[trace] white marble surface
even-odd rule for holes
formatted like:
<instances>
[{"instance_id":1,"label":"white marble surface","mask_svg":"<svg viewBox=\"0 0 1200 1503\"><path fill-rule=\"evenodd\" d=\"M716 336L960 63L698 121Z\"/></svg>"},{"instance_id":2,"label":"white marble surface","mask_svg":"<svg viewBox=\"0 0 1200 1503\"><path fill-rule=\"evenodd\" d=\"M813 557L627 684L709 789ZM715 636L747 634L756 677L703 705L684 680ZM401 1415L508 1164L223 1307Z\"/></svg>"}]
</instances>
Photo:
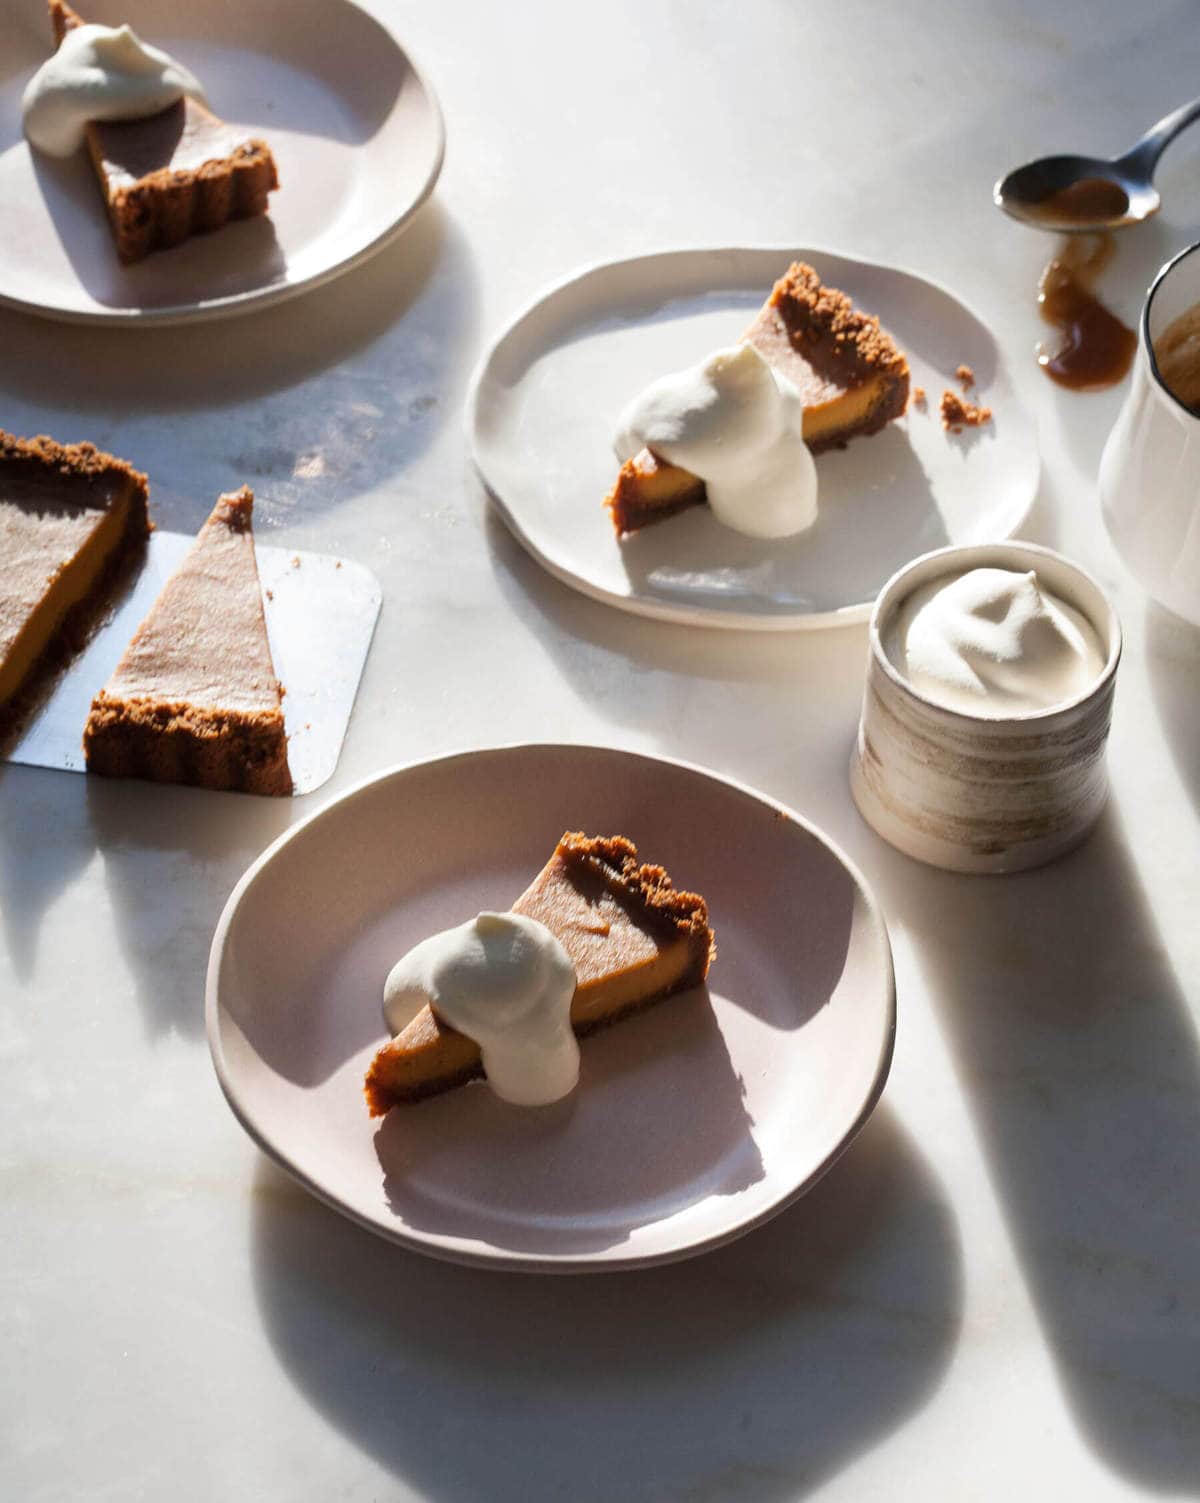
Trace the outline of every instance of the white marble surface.
<instances>
[{"instance_id":1,"label":"white marble surface","mask_svg":"<svg viewBox=\"0 0 1200 1503\"><path fill-rule=\"evenodd\" d=\"M322 1208L261 1159L222 1103L202 1035L202 980L210 932L242 867L305 806L0 768L0 1163L5 1273L0 1311L0 1496L16 1499L571 1499L1129 1498L1200 1495L1200 869L1200 634L1149 607L1100 529L1094 474L1122 393L1060 394L1033 366L1033 289L1048 243L993 211L989 185L1010 164L1057 148L1114 151L1197 87L1200 35L1188 3L832 7L613 0L608 5L380 2L440 91L450 131L446 170L434 201L399 243L345 281L270 313L187 332L103 335L0 314L0 422L11 430L90 438L150 470L156 516L172 530L197 527L218 489L245 480L259 488L264 539L363 559L383 581L385 606L334 791L391 762L512 738L588 739L685 756L754 783L820 822L874 881L892 923L901 1009L896 1064L881 1106L857 1145L808 1199L744 1242L692 1263L637 1275L550 1281L468 1272L403 1254ZM464 453L460 414L469 371L487 335L546 283L582 263L666 244L791 239L889 259L946 282L998 327L1041 426L1045 481L1027 535L1075 556L1111 590L1127 631L1111 747L1113 803L1096 837L1060 864L1029 876L972 880L920 868L881 844L854 813L844 776L864 672L864 628L770 640L644 623L578 598L540 573L489 515ZM1173 146L1160 169L1164 215L1123 239L1104 291L1132 319L1152 272L1200 224L1200 131ZM5 26L39 0L4 0Z\"/></svg>"}]
</instances>

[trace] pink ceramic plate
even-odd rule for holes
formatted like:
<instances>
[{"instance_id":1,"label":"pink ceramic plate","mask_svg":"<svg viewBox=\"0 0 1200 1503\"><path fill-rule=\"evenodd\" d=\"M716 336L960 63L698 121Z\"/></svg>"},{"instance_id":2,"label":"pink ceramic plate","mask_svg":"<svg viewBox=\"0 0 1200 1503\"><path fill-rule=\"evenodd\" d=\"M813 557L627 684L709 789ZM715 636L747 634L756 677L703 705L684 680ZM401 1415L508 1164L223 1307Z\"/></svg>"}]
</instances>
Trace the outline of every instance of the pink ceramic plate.
<instances>
[{"instance_id":1,"label":"pink ceramic plate","mask_svg":"<svg viewBox=\"0 0 1200 1503\"><path fill-rule=\"evenodd\" d=\"M861 877L827 840L786 808L686 764L607 749L533 745L471 752L385 773L353 789L277 841L240 880L216 929L207 978L207 1031L219 1080L236 1115L259 1145L315 1194L368 1228L411 1248L454 1261L542 1271L613 1269L678 1259L729 1241L770 1217L809 1188L849 1143L878 1100L890 1063L895 1023L894 979L884 921ZM479 1083L372 1121L362 1097L363 1072L384 1035L380 1014L382 983L393 961L420 937L516 899L568 829L627 834L641 852L707 898L719 949L706 989L678 996L585 1042L580 1088L556 1107L528 1111L506 1106Z\"/></svg>"},{"instance_id":2,"label":"pink ceramic plate","mask_svg":"<svg viewBox=\"0 0 1200 1503\"><path fill-rule=\"evenodd\" d=\"M51 50L45 0L0 0L0 301L33 313L77 322L158 324L221 317L289 297L349 269L396 235L433 188L442 162L444 139L440 112L434 95L389 30L351 0L206 0L203 5L171 5L162 0L77 0L84 18L106 24L128 22L143 39L176 54L204 83L214 111L271 143L282 185L270 198L270 215L238 223L123 268L115 253L101 197L85 154L60 162L31 151L22 135L21 96L27 80Z\"/></svg>"}]
</instances>

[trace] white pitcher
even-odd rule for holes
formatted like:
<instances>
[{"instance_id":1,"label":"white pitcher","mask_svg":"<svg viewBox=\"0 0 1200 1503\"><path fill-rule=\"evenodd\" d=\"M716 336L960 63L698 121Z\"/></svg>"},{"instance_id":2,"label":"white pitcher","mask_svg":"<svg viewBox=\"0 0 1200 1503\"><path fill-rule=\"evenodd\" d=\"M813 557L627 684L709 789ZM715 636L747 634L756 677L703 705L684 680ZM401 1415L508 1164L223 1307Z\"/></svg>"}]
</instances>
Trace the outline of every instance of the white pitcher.
<instances>
[{"instance_id":1,"label":"white pitcher","mask_svg":"<svg viewBox=\"0 0 1200 1503\"><path fill-rule=\"evenodd\" d=\"M1200 420L1167 388L1158 370L1152 344L1173 321L1200 300L1200 242L1183 251L1160 270L1147 295L1139 325L1139 344L1131 388L1106 444L1100 464L1099 483L1103 517L1116 548L1149 595L1175 613L1200 626Z\"/></svg>"}]
</instances>

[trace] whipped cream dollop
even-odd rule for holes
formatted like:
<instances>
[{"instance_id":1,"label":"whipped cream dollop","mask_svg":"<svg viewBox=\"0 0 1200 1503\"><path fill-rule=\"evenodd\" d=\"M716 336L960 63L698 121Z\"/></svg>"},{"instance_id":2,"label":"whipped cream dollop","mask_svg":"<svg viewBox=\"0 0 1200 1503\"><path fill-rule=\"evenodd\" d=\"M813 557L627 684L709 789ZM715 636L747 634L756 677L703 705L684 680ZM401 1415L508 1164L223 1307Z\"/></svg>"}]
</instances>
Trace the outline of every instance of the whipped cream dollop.
<instances>
[{"instance_id":1,"label":"whipped cream dollop","mask_svg":"<svg viewBox=\"0 0 1200 1503\"><path fill-rule=\"evenodd\" d=\"M883 637L884 650L894 665L922 695L943 706L978 716L995 717L1045 710L1074 699L1097 681L1107 658L1097 631L1082 613L1043 587L1034 571L1020 572L997 568L980 568L930 581L902 601Z\"/></svg>"},{"instance_id":2,"label":"whipped cream dollop","mask_svg":"<svg viewBox=\"0 0 1200 1503\"><path fill-rule=\"evenodd\" d=\"M82 146L87 122L143 118L158 113L186 95L204 102L205 94L200 82L183 66L161 50L143 43L127 25L115 28L88 23L67 33L55 54L46 61L29 82L23 96L24 130L31 144L41 151L57 157L69 157Z\"/></svg>"},{"instance_id":3,"label":"whipped cream dollop","mask_svg":"<svg viewBox=\"0 0 1200 1503\"><path fill-rule=\"evenodd\" d=\"M765 539L793 535L811 526L817 516L817 479L814 461L802 438L803 405L800 394L792 382L776 374L753 345L742 344L716 351L700 364L657 380L625 408L619 419L616 451L622 463L644 447L660 458L685 468L705 481L709 506L722 523L746 535Z\"/></svg>"},{"instance_id":4,"label":"whipped cream dollop","mask_svg":"<svg viewBox=\"0 0 1200 1503\"><path fill-rule=\"evenodd\" d=\"M580 1052L570 1021L570 1007L576 984L575 968L558 938L537 920L511 913L482 912L474 919L423 940L396 963L385 982L383 1010L386 1026L396 1035L429 1003L444 1021L479 1044L488 1082L499 1097L513 1104L529 1106L549 1104L568 1094L579 1081Z\"/></svg>"}]
</instances>

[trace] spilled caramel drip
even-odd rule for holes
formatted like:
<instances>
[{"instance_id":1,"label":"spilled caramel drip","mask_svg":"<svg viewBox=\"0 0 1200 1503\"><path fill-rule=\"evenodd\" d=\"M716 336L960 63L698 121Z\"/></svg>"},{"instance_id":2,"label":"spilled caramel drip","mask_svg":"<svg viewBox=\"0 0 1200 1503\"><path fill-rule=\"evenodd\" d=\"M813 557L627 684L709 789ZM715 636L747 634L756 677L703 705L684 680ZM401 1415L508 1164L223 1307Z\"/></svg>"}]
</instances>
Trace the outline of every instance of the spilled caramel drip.
<instances>
[{"instance_id":1,"label":"spilled caramel drip","mask_svg":"<svg viewBox=\"0 0 1200 1503\"><path fill-rule=\"evenodd\" d=\"M1122 379L1130 367L1137 343L1136 334L1117 319L1095 296L1091 287L1116 250L1113 235L1073 236L1047 265L1039 283L1038 301L1043 318L1060 330L1064 338L1060 348L1052 354L1039 349L1038 362L1054 382L1074 390L1093 390L1111 386Z\"/></svg>"}]
</instances>

